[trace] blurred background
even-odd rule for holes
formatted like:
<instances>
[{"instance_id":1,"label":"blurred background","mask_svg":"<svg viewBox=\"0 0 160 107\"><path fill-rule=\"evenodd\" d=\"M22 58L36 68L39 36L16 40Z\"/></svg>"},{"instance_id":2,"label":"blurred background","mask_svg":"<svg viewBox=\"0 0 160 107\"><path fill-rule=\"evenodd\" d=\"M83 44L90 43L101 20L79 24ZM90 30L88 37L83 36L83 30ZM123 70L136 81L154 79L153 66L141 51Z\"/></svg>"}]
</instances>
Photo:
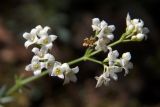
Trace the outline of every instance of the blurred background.
<instances>
[{"instance_id":1,"label":"blurred background","mask_svg":"<svg viewBox=\"0 0 160 107\"><path fill-rule=\"evenodd\" d=\"M68 85L63 86L63 81L55 77L54 78L46 76L29 84L23 88L21 93L18 92L14 94L16 100L14 102L4 105L7 107L160 107L160 35L159 37L160 29L160 10L159 6L160 4L159 0L1 0L0 3L0 87L4 86L9 87L13 84L15 75L22 77L27 77L32 76L32 72L25 72L24 69L27 64L29 64L33 54L32 53L30 48L26 50L24 46L25 39L21 36L25 31L29 32L34 27L38 25L49 26L52 28L51 33L58 35L58 39L54 42L54 46L52 52L58 61L67 62L83 55L85 49L82 45L84 38L92 35L91 22L91 18L98 17L104 20L110 24L114 24L116 27L115 36L116 40L125 30L125 19L128 12L129 12L132 18L140 18L145 22L145 26L150 29L150 33L148 36L148 40L140 43L136 43L122 44L113 48L116 49L121 53L128 51L132 52L132 61L134 65L134 69L130 71L128 76L124 77L123 73L119 73L119 80L110 82L110 85L106 87L95 88L96 82L94 77L101 74L102 69L99 65L89 62L84 62L76 64L80 67L80 71L78 74L78 81L76 84L72 83ZM106 56L104 53L100 58Z\"/></svg>"}]
</instances>

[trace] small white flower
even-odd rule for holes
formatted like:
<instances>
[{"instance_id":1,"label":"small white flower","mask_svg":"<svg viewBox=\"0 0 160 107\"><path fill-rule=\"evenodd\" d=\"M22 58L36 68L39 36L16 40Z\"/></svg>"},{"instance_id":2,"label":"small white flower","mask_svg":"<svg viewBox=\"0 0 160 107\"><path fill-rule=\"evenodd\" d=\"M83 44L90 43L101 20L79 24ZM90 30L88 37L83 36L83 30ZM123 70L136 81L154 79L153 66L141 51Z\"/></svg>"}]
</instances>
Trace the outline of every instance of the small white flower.
<instances>
[{"instance_id":1,"label":"small white flower","mask_svg":"<svg viewBox=\"0 0 160 107\"><path fill-rule=\"evenodd\" d=\"M102 31L106 33L104 34L109 33L110 33L114 31L115 30L115 26L113 25L108 25L104 20L100 21L99 18L93 18L92 21L92 27L93 31L97 31L98 32L102 30L103 28L104 30Z\"/></svg>"},{"instance_id":2,"label":"small white flower","mask_svg":"<svg viewBox=\"0 0 160 107\"><path fill-rule=\"evenodd\" d=\"M104 72L104 73L99 76L100 77L95 77L95 78L97 81L96 88L97 88L103 85L103 83L106 87L107 86L110 80L109 76L109 72Z\"/></svg>"},{"instance_id":3,"label":"small white flower","mask_svg":"<svg viewBox=\"0 0 160 107\"><path fill-rule=\"evenodd\" d=\"M72 82L76 82L77 80L77 78L75 74L79 72L79 68L78 67L72 68L71 69L67 63L63 63L65 64L62 64L62 69L64 70L65 80L64 78L64 83L62 84L67 84L71 81Z\"/></svg>"},{"instance_id":4,"label":"small white flower","mask_svg":"<svg viewBox=\"0 0 160 107\"><path fill-rule=\"evenodd\" d=\"M108 50L106 42L108 42L108 39L105 39L102 38L98 39L95 43L96 47L95 45L95 50L101 50L105 52Z\"/></svg>"},{"instance_id":5,"label":"small white flower","mask_svg":"<svg viewBox=\"0 0 160 107\"><path fill-rule=\"evenodd\" d=\"M131 60L131 56L130 52L125 52L127 53L123 53L122 58L117 62L119 62L121 67L125 70L125 75L129 74L128 73L128 69L132 69L133 68L133 64L130 62L129 61Z\"/></svg>"},{"instance_id":6,"label":"small white flower","mask_svg":"<svg viewBox=\"0 0 160 107\"><path fill-rule=\"evenodd\" d=\"M44 47L40 47L42 48L40 49L36 47L35 46L32 50L32 52L40 58L43 59L45 55L46 53L47 55L48 49L46 46L42 46Z\"/></svg>"},{"instance_id":7,"label":"small white flower","mask_svg":"<svg viewBox=\"0 0 160 107\"><path fill-rule=\"evenodd\" d=\"M44 63L43 62L39 62L39 60L38 56L34 56L32 59L31 64L27 65L25 69L27 71L33 71L34 75L38 75L42 72L41 71L44 67Z\"/></svg>"},{"instance_id":8,"label":"small white flower","mask_svg":"<svg viewBox=\"0 0 160 107\"><path fill-rule=\"evenodd\" d=\"M110 41L114 39L114 35L112 34L113 30L114 29L110 27L113 25L109 25L111 26L106 26L102 28L102 29L97 36L99 38L104 38L108 39L108 42L106 44L110 42Z\"/></svg>"},{"instance_id":9,"label":"small white flower","mask_svg":"<svg viewBox=\"0 0 160 107\"><path fill-rule=\"evenodd\" d=\"M55 60L54 56L50 54L46 54L44 58L44 59L48 59L47 60L45 63L45 67L49 72L53 69L55 61Z\"/></svg>"},{"instance_id":10,"label":"small white flower","mask_svg":"<svg viewBox=\"0 0 160 107\"><path fill-rule=\"evenodd\" d=\"M32 29L30 33L25 32L23 35L23 37L27 40L24 45L25 45L26 49L27 48L31 45L37 42L38 39L37 34L37 29Z\"/></svg>"},{"instance_id":11,"label":"small white flower","mask_svg":"<svg viewBox=\"0 0 160 107\"><path fill-rule=\"evenodd\" d=\"M48 35L50 36L46 35L45 35L41 36L42 37L38 40L38 44L44 45L45 46L49 49L51 49L53 45L52 42L58 37L55 35Z\"/></svg>"},{"instance_id":12,"label":"small white flower","mask_svg":"<svg viewBox=\"0 0 160 107\"><path fill-rule=\"evenodd\" d=\"M48 36L48 30L50 30L50 27L46 26L44 28L40 25L39 24L36 28L38 31L37 35L41 38L41 37L46 36Z\"/></svg>"},{"instance_id":13,"label":"small white flower","mask_svg":"<svg viewBox=\"0 0 160 107\"><path fill-rule=\"evenodd\" d=\"M49 72L51 72L51 76L57 76L62 79L64 79L64 74L63 76L64 71L62 67L62 64L59 62L55 62L54 65L53 69L51 69L53 70Z\"/></svg>"},{"instance_id":14,"label":"small white flower","mask_svg":"<svg viewBox=\"0 0 160 107\"><path fill-rule=\"evenodd\" d=\"M118 78L117 74L115 74L122 71L122 68L117 66L107 66L106 70L107 68L106 72L109 72L109 75L112 79L117 80Z\"/></svg>"},{"instance_id":15,"label":"small white flower","mask_svg":"<svg viewBox=\"0 0 160 107\"><path fill-rule=\"evenodd\" d=\"M109 63L109 65L113 65L115 60L118 58L119 54L117 50L112 51L112 48L110 47L107 48L109 49L108 58L107 56Z\"/></svg>"},{"instance_id":16,"label":"small white flower","mask_svg":"<svg viewBox=\"0 0 160 107\"><path fill-rule=\"evenodd\" d=\"M100 31L101 30L100 23L101 23L99 19L100 18L93 18L92 21L92 27L93 31Z\"/></svg>"}]
</instances>

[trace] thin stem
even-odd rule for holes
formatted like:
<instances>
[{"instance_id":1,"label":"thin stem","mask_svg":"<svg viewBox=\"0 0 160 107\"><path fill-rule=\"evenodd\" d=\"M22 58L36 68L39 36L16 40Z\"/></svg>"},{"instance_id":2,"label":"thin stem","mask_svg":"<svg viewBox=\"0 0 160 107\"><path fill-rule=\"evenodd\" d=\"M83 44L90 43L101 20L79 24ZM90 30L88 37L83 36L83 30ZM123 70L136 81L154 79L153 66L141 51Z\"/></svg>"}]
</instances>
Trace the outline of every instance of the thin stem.
<instances>
[{"instance_id":1,"label":"thin stem","mask_svg":"<svg viewBox=\"0 0 160 107\"><path fill-rule=\"evenodd\" d=\"M80 62L84 60L84 57L81 57L79 58L69 62L67 63L70 65Z\"/></svg>"},{"instance_id":2,"label":"thin stem","mask_svg":"<svg viewBox=\"0 0 160 107\"><path fill-rule=\"evenodd\" d=\"M37 79L42 77L48 74L48 73L49 72L45 71L43 72L39 75L30 77L25 79L20 82L19 82L12 87L7 91L6 95L10 95L11 94L20 88L24 85L32 81L37 80Z\"/></svg>"},{"instance_id":3,"label":"thin stem","mask_svg":"<svg viewBox=\"0 0 160 107\"><path fill-rule=\"evenodd\" d=\"M87 57L89 58L87 58L85 59L99 64L103 65L103 62L100 61L92 58Z\"/></svg>"}]
</instances>

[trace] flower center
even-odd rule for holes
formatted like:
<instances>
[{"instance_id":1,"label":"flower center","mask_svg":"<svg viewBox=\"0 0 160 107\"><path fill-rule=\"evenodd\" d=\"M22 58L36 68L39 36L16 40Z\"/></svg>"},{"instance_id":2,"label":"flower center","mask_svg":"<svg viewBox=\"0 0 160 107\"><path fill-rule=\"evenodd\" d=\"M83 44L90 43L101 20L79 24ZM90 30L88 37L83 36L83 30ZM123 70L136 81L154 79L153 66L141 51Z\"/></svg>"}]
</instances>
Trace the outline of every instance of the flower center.
<instances>
[{"instance_id":1,"label":"flower center","mask_svg":"<svg viewBox=\"0 0 160 107\"><path fill-rule=\"evenodd\" d=\"M40 68L40 65L39 64L35 64L34 63L33 68L36 69Z\"/></svg>"},{"instance_id":2,"label":"flower center","mask_svg":"<svg viewBox=\"0 0 160 107\"><path fill-rule=\"evenodd\" d=\"M55 75L60 75L62 73L60 69L58 68L56 68L55 73Z\"/></svg>"},{"instance_id":3,"label":"flower center","mask_svg":"<svg viewBox=\"0 0 160 107\"><path fill-rule=\"evenodd\" d=\"M52 67L52 63L48 62L47 66L48 68Z\"/></svg>"},{"instance_id":4,"label":"flower center","mask_svg":"<svg viewBox=\"0 0 160 107\"><path fill-rule=\"evenodd\" d=\"M48 38L44 39L43 42L44 44L48 44L49 43Z\"/></svg>"}]
</instances>

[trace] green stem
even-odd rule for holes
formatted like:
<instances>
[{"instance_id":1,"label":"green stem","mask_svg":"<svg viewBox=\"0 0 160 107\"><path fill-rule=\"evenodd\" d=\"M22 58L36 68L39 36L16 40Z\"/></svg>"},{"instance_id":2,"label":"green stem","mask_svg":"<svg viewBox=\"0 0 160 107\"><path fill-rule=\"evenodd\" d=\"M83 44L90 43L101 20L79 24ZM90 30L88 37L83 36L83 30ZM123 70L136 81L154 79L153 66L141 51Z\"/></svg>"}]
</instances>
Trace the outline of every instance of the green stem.
<instances>
[{"instance_id":1,"label":"green stem","mask_svg":"<svg viewBox=\"0 0 160 107\"><path fill-rule=\"evenodd\" d=\"M84 57L81 57L79 58L69 62L67 63L70 65L80 62L84 60Z\"/></svg>"},{"instance_id":2,"label":"green stem","mask_svg":"<svg viewBox=\"0 0 160 107\"><path fill-rule=\"evenodd\" d=\"M30 82L42 77L48 74L48 73L49 72L45 71L43 72L39 75L30 77L25 79L20 82L17 83L7 91L6 95L10 95L11 94L20 88L24 85Z\"/></svg>"},{"instance_id":3,"label":"green stem","mask_svg":"<svg viewBox=\"0 0 160 107\"><path fill-rule=\"evenodd\" d=\"M92 58L87 57L89 58L87 58L85 59L99 64L103 65L103 62L100 61Z\"/></svg>"}]
</instances>

